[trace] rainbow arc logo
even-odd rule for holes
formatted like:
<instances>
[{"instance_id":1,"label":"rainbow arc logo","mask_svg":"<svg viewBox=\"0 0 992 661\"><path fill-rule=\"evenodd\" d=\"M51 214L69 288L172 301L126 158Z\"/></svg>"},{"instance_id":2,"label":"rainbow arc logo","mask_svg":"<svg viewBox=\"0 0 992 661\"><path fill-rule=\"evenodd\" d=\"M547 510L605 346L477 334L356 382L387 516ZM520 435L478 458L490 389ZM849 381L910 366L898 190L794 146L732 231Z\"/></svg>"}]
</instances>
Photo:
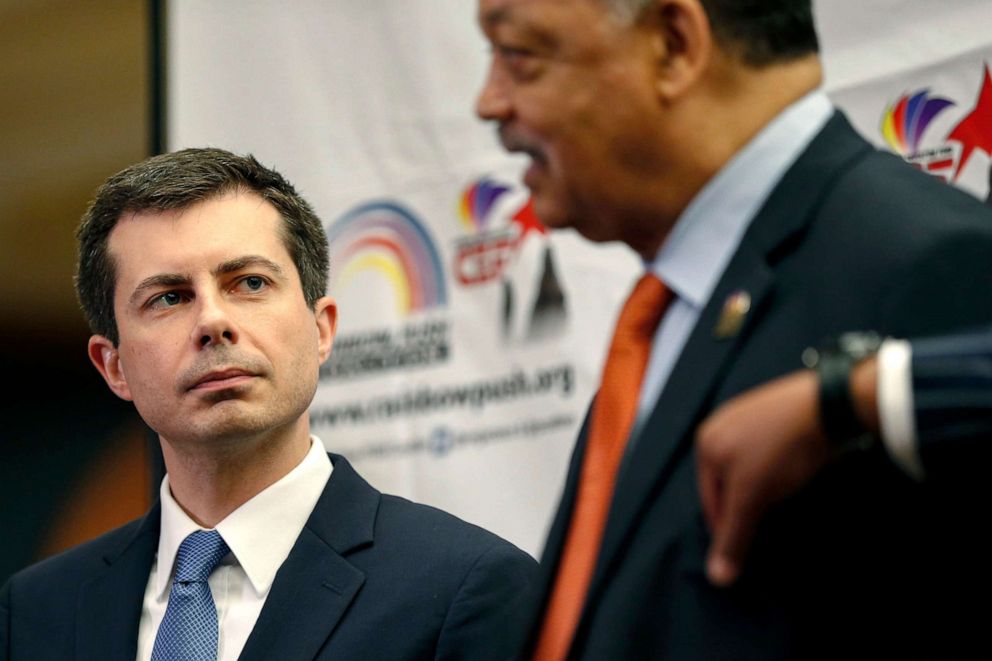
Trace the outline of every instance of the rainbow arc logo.
<instances>
[{"instance_id":1,"label":"rainbow arc logo","mask_svg":"<svg viewBox=\"0 0 992 661\"><path fill-rule=\"evenodd\" d=\"M374 201L359 206L349 211L332 225L328 233L332 276L330 286L332 292L346 291L360 275L372 272L384 278L394 291L397 315L403 317L447 304L446 284L439 254L424 225L413 213L398 204L388 201Z\"/></svg>"}]
</instances>

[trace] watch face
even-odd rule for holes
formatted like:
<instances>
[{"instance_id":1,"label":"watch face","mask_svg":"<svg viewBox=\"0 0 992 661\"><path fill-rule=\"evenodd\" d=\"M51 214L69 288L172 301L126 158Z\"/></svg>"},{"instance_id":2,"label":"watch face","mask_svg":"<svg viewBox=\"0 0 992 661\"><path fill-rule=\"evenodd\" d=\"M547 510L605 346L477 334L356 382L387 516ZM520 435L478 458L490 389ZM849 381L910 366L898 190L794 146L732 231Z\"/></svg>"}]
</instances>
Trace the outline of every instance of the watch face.
<instances>
[{"instance_id":1,"label":"watch face","mask_svg":"<svg viewBox=\"0 0 992 661\"><path fill-rule=\"evenodd\" d=\"M882 342L882 338L877 333L871 332L849 332L841 335L838 339L838 348L856 361L864 358L877 352Z\"/></svg>"},{"instance_id":2,"label":"watch face","mask_svg":"<svg viewBox=\"0 0 992 661\"><path fill-rule=\"evenodd\" d=\"M883 341L882 337L874 332L866 332L856 331L845 333L819 347L810 347L805 349L801 356L801 361L806 368L813 369L817 367L827 354L841 354L856 362L876 353Z\"/></svg>"},{"instance_id":3,"label":"watch face","mask_svg":"<svg viewBox=\"0 0 992 661\"><path fill-rule=\"evenodd\" d=\"M820 358L820 350L813 347L808 347L801 353L801 360L804 366L809 369L815 368L819 362Z\"/></svg>"}]
</instances>

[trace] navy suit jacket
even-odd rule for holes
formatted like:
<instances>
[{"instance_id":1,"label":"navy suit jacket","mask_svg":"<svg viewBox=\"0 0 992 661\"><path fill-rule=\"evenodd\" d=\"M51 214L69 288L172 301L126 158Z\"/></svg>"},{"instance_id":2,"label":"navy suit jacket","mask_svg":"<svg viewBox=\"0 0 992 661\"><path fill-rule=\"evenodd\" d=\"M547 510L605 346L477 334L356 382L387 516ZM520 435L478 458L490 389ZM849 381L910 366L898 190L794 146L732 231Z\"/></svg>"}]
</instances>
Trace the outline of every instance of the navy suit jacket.
<instances>
[{"instance_id":1,"label":"navy suit jacket","mask_svg":"<svg viewBox=\"0 0 992 661\"><path fill-rule=\"evenodd\" d=\"M917 340L912 343L912 370L914 409L920 457L928 473L942 474L955 471L962 464L975 463L987 465L992 458L992 406L992 329L979 329L971 332Z\"/></svg>"},{"instance_id":2,"label":"navy suit jacket","mask_svg":"<svg viewBox=\"0 0 992 661\"><path fill-rule=\"evenodd\" d=\"M285 563L280 569L240 659L509 659L521 624L520 605L526 600L538 566L528 555L497 536L436 509L379 493L361 478L343 457L331 455L335 470ZM14 661L56 659L134 660L144 592L158 543L160 512L157 504L144 518L16 574L0 592L0 658Z\"/></svg>"},{"instance_id":3,"label":"navy suit jacket","mask_svg":"<svg viewBox=\"0 0 992 661\"><path fill-rule=\"evenodd\" d=\"M703 573L709 538L698 497L693 439L697 425L718 403L772 378L799 368L802 350L851 329L875 329L886 335L914 337L992 320L992 214L980 202L871 148L838 112L783 177L753 221L705 308L619 475L600 554L571 651L571 659L687 659L930 658L989 649L986 612L977 617L970 596L992 594L992 575L983 531L988 499L968 481L914 483L895 468L880 449L847 457L822 474L804 492L766 517L741 579L730 589L713 588ZM537 607L546 603L573 509L587 436L581 432L542 562L544 577ZM739 333L729 339L714 333L725 301L739 290L750 293L752 305Z\"/></svg>"}]
</instances>

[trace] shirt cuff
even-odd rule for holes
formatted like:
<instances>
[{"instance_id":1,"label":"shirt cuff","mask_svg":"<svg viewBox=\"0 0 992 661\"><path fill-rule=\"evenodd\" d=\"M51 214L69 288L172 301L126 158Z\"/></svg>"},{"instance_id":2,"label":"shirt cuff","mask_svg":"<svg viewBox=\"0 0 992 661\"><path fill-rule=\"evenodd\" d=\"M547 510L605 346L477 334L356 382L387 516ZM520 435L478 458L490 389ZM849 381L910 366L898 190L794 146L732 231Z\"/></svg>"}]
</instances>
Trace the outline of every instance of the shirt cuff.
<instances>
[{"instance_id":1,"label":"shirt cuff","mask_svg":"<svg viewBox=\"0 0 992 661\"><path fill-rule=\"evenodd\" d=\"M899 467L916 480L923 480L925 473L919 456L915 425L911 364L911 346L908 341L887 339L883 343L877 355L878 367L877 392L879 420L883 444L892 459Z\"/></svg>"}]
</instances>

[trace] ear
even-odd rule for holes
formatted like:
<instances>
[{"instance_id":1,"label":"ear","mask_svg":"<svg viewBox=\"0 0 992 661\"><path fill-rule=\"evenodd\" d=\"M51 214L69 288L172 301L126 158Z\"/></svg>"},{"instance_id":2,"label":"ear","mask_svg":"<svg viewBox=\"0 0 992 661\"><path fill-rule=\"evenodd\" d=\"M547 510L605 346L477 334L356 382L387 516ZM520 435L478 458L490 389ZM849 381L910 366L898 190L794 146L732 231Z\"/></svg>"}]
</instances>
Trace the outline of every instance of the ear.
<instances>
[{"instance_id":1,"label":"ear","mask_svg":"<svg viewBox=\"0 0 992 661\"><path fill-rule=\"evenodd\" d=\"M656 91L661 102L669 102L680 98L693 88L706 71L712 58L715 42L708 16L699 0L656 0L642 17L642 25L653 32L653 42L656 55Z\"/></svg>"},{"instance_id":2,"label":"ear","mask_svg":"<svg viewBox=\"0 0 992 661\"><path fill-rule=\"evenodd\" d=\"M119 397L129 402L133 399L122 368L118 348L107 338L100 335L94 335L89 339L88 348L89 358L110 388Z\"/></svg>"},{"instance_id":3,"label":"ear","mask_svg":"<svg viewBox=\"0 0 992 661\"><path fill-rule=\"evenodd\" d=\"M317 300L314 305L315 318L318 330L318 348L320 363L325 362L331 353L337 322L337 310L335 301L332 297L326 296Z\"/></svg>"}]
</instances>

